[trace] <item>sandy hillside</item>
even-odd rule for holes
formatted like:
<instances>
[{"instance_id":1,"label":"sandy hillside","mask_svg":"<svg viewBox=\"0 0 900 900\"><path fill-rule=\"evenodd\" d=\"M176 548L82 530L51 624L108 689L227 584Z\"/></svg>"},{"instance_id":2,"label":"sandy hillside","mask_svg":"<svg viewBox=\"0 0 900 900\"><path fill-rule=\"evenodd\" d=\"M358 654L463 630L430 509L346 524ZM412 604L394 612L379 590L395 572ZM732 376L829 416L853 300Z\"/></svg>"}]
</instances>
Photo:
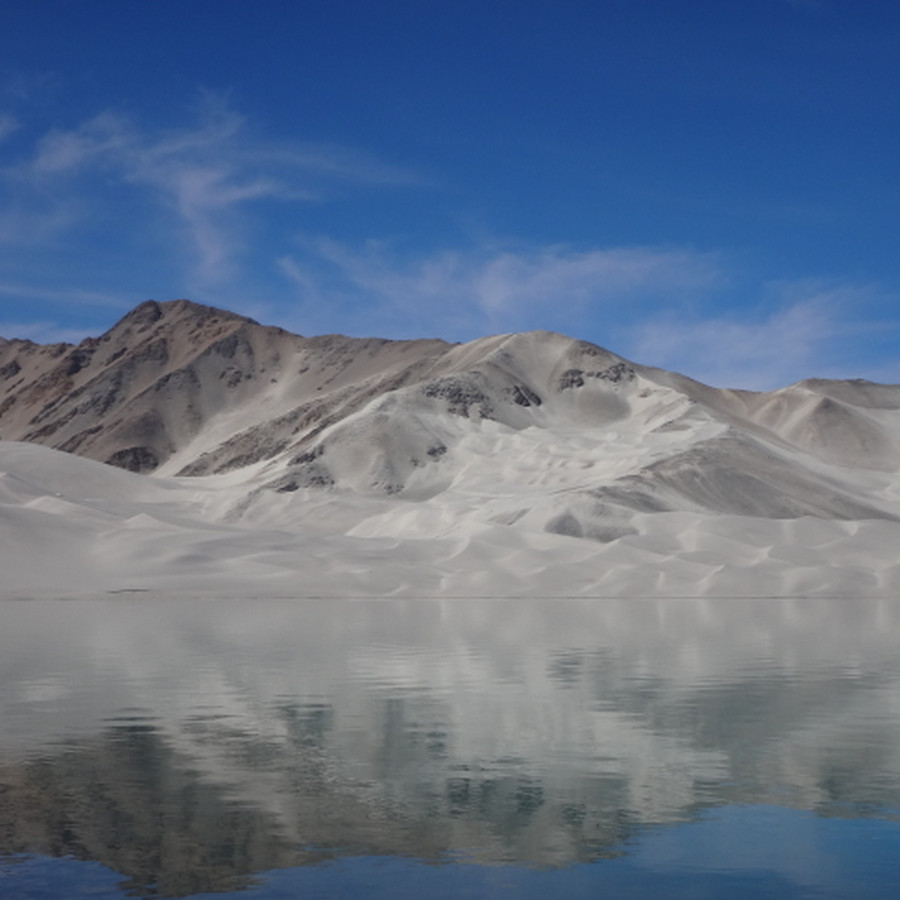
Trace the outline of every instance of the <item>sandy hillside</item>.
<instances>
[{"instance_id":1,"label":"sandy hillside","mask_svg":"<svg viewBox=\"0 0 900 900\"><path fill-rule=\"evenodd\" d=\"M230 595L349 596L890 595L900 589L900 385L811 380L768 393L714 389L672 373L637 365L592 344L545 332L493 336L465 344L299 336L189 301L146 302L100 336L71 347L0 339L0 597L140 590Z\"/></svg>"}]
</instances>

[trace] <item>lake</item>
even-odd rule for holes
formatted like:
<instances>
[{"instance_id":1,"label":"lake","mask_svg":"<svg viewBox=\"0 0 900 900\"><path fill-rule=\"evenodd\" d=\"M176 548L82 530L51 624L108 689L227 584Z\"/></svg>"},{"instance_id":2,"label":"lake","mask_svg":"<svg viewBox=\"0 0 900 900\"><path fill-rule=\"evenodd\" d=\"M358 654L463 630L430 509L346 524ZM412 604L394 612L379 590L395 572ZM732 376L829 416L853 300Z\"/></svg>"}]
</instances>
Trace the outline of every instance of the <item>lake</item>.
<instances>
[{"instance_id":1,"label":"lake","mask_svg":"<svg viewBox=\"0 0 900 900\"><path fill-rule=\"evenodd\" d=\"M900 890L900 602L881 600L410 600L246 601L177 600L125 594L101 600L0 602L0 898L238 897L243 898L671 898L886 898Z\"/></svg>"}]
</instances>

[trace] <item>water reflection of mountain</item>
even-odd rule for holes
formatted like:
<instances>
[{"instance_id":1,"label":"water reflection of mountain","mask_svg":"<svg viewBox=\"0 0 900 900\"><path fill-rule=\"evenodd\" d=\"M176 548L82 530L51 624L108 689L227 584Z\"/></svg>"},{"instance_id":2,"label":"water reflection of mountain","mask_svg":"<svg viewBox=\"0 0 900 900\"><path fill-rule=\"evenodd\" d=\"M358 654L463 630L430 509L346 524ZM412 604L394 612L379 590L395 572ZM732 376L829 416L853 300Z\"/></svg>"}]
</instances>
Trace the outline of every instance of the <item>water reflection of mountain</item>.
<instances>
[{"instance_id":1,"label":"water reflection of mountain","mask_svg":"<svg viewBox=\"0 0 900 900\"><path fill-rule=\"evenodd\" d=\"M896 795L898 679L895 652L899 606L888 602L690 603L413 603L273 604L77 603L0 605L0 852L34 852L97 860L127 876L135 889L173 895L239 887L256 872L352 853L412 856L436 861L460 852L482 862L513 861L555 866L612 855L639 826L684 821L709 804L773 802L840 815L887 815Z\"/></svg>"},{"instance_id":2,"label":"water reflection of mountain","mask_svg":"<svg viewBox=\"0 0 900 900\"><path fill-rule=\"evenodd\" d=\"M269 755L271 764L288 766L282 786L289 793L279 813L236 795L231 786L208 782L153 729L114 728L92 741L0 771L5 790L0 820L4 853L30 852L95 860L129 877L131 890L154 889L165 896L242 887L255 872L353 854L400 855L440 861L460 847L481 848L472 855L492 862L535 856L535 863L565 862L608 855L633 830L626 814L598 819L604 796L563 804L545 796L540 781L512 776L483 778L474 784L463 773L410 798L374 797L367 784L344 784L332 780L321 758L285 759L303 750L289 744ZM611 784L613 801L622 797L621 785Z\"/></svg>"}]
</instances>

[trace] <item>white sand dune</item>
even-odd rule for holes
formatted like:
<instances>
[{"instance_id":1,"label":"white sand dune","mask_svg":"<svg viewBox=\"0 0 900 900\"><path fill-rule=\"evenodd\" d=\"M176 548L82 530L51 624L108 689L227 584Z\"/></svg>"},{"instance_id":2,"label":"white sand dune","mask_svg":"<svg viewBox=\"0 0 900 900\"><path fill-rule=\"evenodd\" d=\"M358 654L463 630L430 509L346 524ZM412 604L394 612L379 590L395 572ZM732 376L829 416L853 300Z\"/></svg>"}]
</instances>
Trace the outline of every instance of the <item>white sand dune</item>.
<instances>
[{"instance_id":1,"label":"white sand dune","mask_svg":"<svg viewBox=\"0 0 900 900\"><path fill-rule=\"evenodd\" d=\"M675 374L634 364L591 344L544 332L490 337L466 344L325 337L304 338L211 308L177 301L142 304L104 335L78 345L40 346L17 340L0 342L0 597L77 596L117 591L238 596L890 596L900 588L900 385L810 380L768 394L710 388Z\"/></svg>"}]
</instances>

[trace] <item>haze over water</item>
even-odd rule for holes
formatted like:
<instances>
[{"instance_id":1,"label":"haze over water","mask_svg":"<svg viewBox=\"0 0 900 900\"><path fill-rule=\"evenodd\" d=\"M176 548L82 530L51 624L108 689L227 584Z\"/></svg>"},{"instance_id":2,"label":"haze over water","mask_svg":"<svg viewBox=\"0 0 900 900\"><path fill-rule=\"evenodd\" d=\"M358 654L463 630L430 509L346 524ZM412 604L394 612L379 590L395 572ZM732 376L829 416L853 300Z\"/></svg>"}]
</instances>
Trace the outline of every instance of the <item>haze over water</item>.
<instances>
[{"instance_id":1,"label":"haze over water","mask_svg":"<svg viewBox=\"0 0 900 900\"><path fill-rule=\"evenodd\" d=\"M0 867L0 895L21 897L124 896L124 891L171 896L238 890L266 872L248 897L292 896L372 896L530 896L557 890L561 895L658 896L881 897L897 891L899 606L889 600L429 601L173 601L122 597L113 600L0 603L0 853L13 855Z\"/></svg>"}]
</instances>

